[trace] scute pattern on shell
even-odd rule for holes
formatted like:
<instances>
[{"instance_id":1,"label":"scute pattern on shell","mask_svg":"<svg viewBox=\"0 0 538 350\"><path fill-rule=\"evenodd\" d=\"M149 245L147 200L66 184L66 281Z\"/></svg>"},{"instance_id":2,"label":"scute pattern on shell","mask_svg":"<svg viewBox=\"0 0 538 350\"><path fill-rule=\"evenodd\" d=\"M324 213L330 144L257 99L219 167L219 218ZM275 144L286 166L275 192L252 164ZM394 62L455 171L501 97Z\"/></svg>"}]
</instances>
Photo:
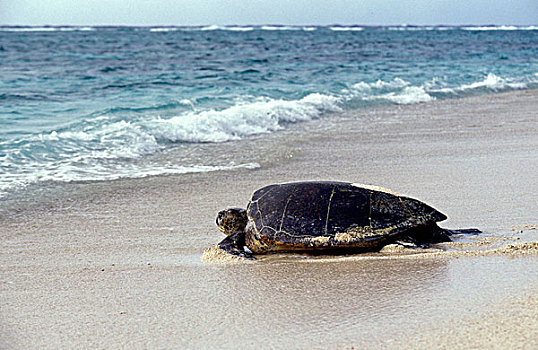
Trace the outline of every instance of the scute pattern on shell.
<instances>
[{"instance_id":1,"label":"scute pattern on shell","mask_svg":"<svg viewBox=\"0 0 538 350\"><path fill-rule=\"evenodd\" d=\"M394 192L378 191L372 188L359 187L355 184L338 182L302 182L267 186L255 192L247 208L249 223L248 228L261 244L271 250L283 250L307 248L369 247L381 244L392 236L419 225L432 223L446 219L443 214L416 199L395 195Z\"/></svg>"}]
</instances>

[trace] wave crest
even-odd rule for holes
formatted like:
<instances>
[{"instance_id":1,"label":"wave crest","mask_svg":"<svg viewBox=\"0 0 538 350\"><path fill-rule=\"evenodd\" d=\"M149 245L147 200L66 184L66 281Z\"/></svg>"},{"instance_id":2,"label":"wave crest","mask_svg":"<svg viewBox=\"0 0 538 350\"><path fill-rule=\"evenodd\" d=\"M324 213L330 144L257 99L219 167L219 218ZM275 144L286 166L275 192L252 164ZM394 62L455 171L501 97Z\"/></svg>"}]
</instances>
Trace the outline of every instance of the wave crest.
<instances>
[{"instance_id":1,"label":"wave crest","mask_svg":"<svg viewBox=\"0 0 538 350\"><path fill-rule=\"evenodd\" d=\"M168 119L144 115L126 120L115 114L94 116L66 129L26 136L7 142L0 142L2 167L10 171L0 173L0 198L11 189L23 187L28 184L49 181L60 181L65 182L95 180L108 180L166 174L177 174L246 168L250 169L259 167L258 163L208 165L198 164L183 164L181 159L168 163L145 161L145 156L157 153L166 148L166 143L214 143L240 139L251 135L267 133L282 129L286 123L293 123L315 119L326 113L341 111L339 97L314 93L298 100L278 100L267 98L259 98L253 101L240 103L222 110L189 111Z\"/></svg>"},{"instance_id":2,"label":"wave crest","mask_svg":"<svg viewBox=\"0 0 538 350\"><path fill-rule=\"evenodd\" d=\"M410 104L433 101L436 98L428 94L424 86L412 86L411 83L399 78L394 78L393 80L389 81L378 80L375 82L370 83L362 82L352 85L351 89L343 92L347 94L347 100L352 100L356 98L366 101L384 100L399 104Z\"/></svg>"},{"instance_id":3,"label":"wave crest","mask_svg":"<svg viewBox=\"0 0 538 350\"><path fill-rule=\"evenodd\" d=\"M504 25L496 26L492 25L490 26L470 26L462 27L460 28L464 30L475 31L484 31L503 30L509 31L516 30L538 30L538 26L522 26Z\"/></svg>"},{"instance_id":4,"label":"wave crest","mask_svg":"<svg viewBox=\"0 0 538 350\"><path fill-rule=\"evenodd\" d=\"M513 90L534 87L538 84L537 73L532 76L527 76L517 80L509 77L502 77L490 72L488 75L483 78L471 83L464 83L459 85L446 81L446 78L441 78L435 77L430 80L416 85L400 78L395 78L389 81L379 80L372 82L366 82L362 81L353 85L348 89L341 90L347 102L355 100L364 101L376 101L383 100L398 104L412 104L432 101L439 97L445 97L448 95L464 96L478 92Z\"/></svg>"},{"instance_id":5,"label":"wave crest","mask_svg":"<svg viewBox=\"0 0 538 350\"><path fill-rule=\"evenodd\" d=\"M0 31L11 32L54 32L61 31L59 32L80 31L95 31L97 27L83 26L0 26Z\"/></svg>"},{"instance_id":6,"label":"wave crest","mask_svg":"<svg viewBox=\"0 0 538 350\"><path fill-rule=\"evenodd\" d=\"M358 26L333 26L328 28L331 30L334 31L363 31L364 29L364 27Z\"/></svg>"},{"instance_id":7,"label":"wave crest","mask_svg":"<svg viewBox=\"0 0 538 350\"><path fill-rule=\"evenodd\" d=\"M159 118L144 123L145 127L158 139L174 142L221 142L240 139L246 136L271 132L282 129L284 123L293 123L310 120L320 117L323 113L336 112L342 110L339 106L340 99L336 97L315 93L298 100L289 101L260 98L254 102L238 104L223 110L208 110L199 112L193 111L168 119Z\"/></svg>"},{"instance_id":8,"label":"wave crest","mask_svg":"<svg viewBox=\"0 0 538 350\"><path fill-rule=\"evenodd\" d=\"M463 84L459 89L463 91L473 89L486 88L494 90L509 88L517 89L521 89L527 87L527 84L520 82L511 82L490 72L484 80L469 84Z\"/></svg>"}]
</instances>

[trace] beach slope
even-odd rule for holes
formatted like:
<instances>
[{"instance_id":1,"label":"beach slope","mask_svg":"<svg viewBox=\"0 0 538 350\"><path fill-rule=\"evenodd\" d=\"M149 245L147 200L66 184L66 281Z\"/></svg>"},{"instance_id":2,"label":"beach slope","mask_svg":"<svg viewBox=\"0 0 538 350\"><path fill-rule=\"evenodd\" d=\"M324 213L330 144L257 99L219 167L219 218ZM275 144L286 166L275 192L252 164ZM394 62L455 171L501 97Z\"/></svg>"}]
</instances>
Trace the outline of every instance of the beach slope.
<instances>
[{"instance_id":1,"label":"beach slope","mask_svg":"<svg viewBox=\"0 0 538 350\"><path fill-rule=\"evenodd\" d=\"M287 348L291 349L330 348L537 348L538 333L538 201L538 90L524 90L405 106L374 108L297 125L266 137L199 147L218 148L260 164L261 168L126 180L64 184L38 199L5 204L0 212L0 347L6 349L79 348ZM479 227L484 233L477 237L458 237L454 243L442 244L422 252L389 251L353 256L267 255L252 263L221 264L201 261L203 250L216 245L223 237L213 223L217 211L228 206L245 206L252 192L265 184L302 180L336 180L379 185L425 201L451 218L440 225L451 228Z\"/></svg>"}]
</instances>

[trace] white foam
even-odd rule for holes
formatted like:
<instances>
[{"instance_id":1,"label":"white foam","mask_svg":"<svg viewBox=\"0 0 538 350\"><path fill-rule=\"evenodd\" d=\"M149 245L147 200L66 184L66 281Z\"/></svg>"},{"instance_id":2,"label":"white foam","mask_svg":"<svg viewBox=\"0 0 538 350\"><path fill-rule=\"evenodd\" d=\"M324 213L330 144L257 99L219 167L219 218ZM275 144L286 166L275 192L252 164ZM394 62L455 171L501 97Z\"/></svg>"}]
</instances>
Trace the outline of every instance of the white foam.
<instances>
[{"instance_id":1,"label":"white foam","mask_svg":"<svg viewBox=\"0 0 538 350\"><path fill-rule=\"evenodd\" d=\"M151 154L160 151L162 147L153 135L136 122L121 120L115 122L101 123L102 117L94 120L95 125L88 126L81 130L55 131L48 133L43 133L27 137L22 142L32 147L47 149L46 153L38 152L32 159L22 161L27 165L34 161L42 165L50 164L56 162L60 163L66 159L70 163L88 164L105 159L136 159L144 155ZM7 151L10 156L17 159L24 150L13 148ZM12 164L19 164L14 158Z\"/></svg>"},{"instance_id":2,"label":"white foam","mask_svg":"<svg viewBox=\"0 0 538 350\"><path fill-rule=\"evenodd\" d=\"M436 30L443 31L456 29L454 27L444 26L436 27L438 26L412 26L414 27L408 26L389 26L391 27L386 27L387 30L396 31L431 31Z\"/></svg>"},{"instance_id":3,"label":"white foam","mask_svg":"<svg viewBox=\"0 0 538 350\"><path fill-rule=\"evenodd\" d=\"M462 91L463 90L470 89L474 89L482 87L494 88L502 86L504 84L504 80L501 78L495 75L496 74L489 73L487 77L482 81L477 82L469 84L465 84L461 86Z\"/></svg>"},{"instance_id":4,"label":"white foam","mask_svg":"<svg viewBox=\"0 0 538 350\"><path fill-rule=\"evenodd\" d=\"M317 30L317 27L311 26L279 26L265 25L260 27L261 30L272 31L298 31L302 30L303 31L313 31Z\"/></svg>"},{"instance_id":5,"label":"white foam","mask_svg":"<svg viewBox=\"0 0 538 350\"><path fill-rule=\"evenodd\" d=\"M387 100L399 104L410 104L433 101L436 97L429 95L425 87L426 86L413 86L408 82L400 78L395 78L390 81L377 80L377 81L370 83L362 81L353 85L350 89L345 89L341 91L347 101L359 98L364 101Z\"/></svg>"},{"instance_id":6,"label":"white foam","mask_svg":"<svg viewBox=\"0 0 538 350\"><path fill-rule=\"evenodd\" d=\"M211 25L209 26L205 26L200 28L199 30L205 31L209 31L218 30L222 28L216 25Z\"/></svg>"},{"instance_id":7,"label":"white foam","mask_svg":"<svg viewBox=\"0 0 538 350\"><path fill-rule=\"evenodd\" d=\"M514 81L513 79L500 77L490 72L484 79L468 84L464 84L454 87L446 87L447 83L440 81L427 82L423 84L427 92L436 93L448 93L453 94L480 89L487 89L496 91L504 89L526 89L529 85L537 82L531 77L527 77L522 81ZM443 87L436 87L438 85L445 86Z\"/></svg>"},{"instance_id":8,"label":"white foam","mask_svg":"<svg viewBox=\"0 0 538 350\"><path fill-rule=\"evenodd\" d=\"M247 136L266 133L282 129L285 123L293 123L312 120L319 117L324 113L336 112L342 109L338 106L342 99L333 96L314 93L297 100L288 100L265 98L261 97L253 100L240 102L222 110L210 109L198 111L190 100L184 99L180 103L192 106L192 110L167 119L157 116L128 121L122 119L114 121L106 117L97 117L87 122L83 129L47 132L28 137L23 141L31 143L47 143L47 147L54 147L58 143L74 144L66 149L71 152L71 147L81 149L89 142L97 144L91 153L93 158L136 158L159 151L162 147L159 141L186 142L221 142L240 139ZM69 145L62 144L59 148L63 149Z\"/></svg>"},{"instance_id":9,"label":"white foam","mask_svg":"<svg viewBox=\"0 0 538 350\"><path fill-rule=\"evenodd\" d=\"M396 26L392 27L387 27L388 30L395 31L415 31L426 30L430 29L431 30L435 28L431 27L417 27L399 26Z\"/></svg>"},{"instance_id":10,"label":"white foam","mask_svg":"<svg viewBox=\"0 0 538 350\"><path fill-rule=\"evenodd\" d=\"M410 83L400 78L395 78L391 81L387 82L380 80L379 80L372 84L372 86L379 89L384 88L399 88L406 87L410 85Z\"/></svg>"},{"instance_id":11,"label":"white foam","mask_svg":"<svg viewBox=\"0 0 538 350\"><path fill-rule=\"evenodd\" d=\"M302 30L301 29L300 27L288 26L277 26L265 25L260 28L261 30L276 31L298 30Z\"/></svg>"},{"instance_id":12,"label":"white foam","mask_svg":"<svg viewBox=\"0 0 538 350\"><path fill-rule=\"evenodd\" d=\"M538 26L521 26L505 25L495 26L491 25L493 26L470 26L462 27L460 28L464 30L475 31L484 31L503 30L509 31L516 30L538 30Z\"/></svg>"},{"instance_id":13,"label":"white foam","mask_svg":"<svg viewBox=\"0 0 538 350\"><path fill-rule=\"evenodd\" d=\"M411 87L405 87L401 92L382 95L379 97L389 100L398 104L411 104L425 102L429 102L435 100L435 97L431 96L427 93L423 87L409 86Z\"/></svg>"},{"instance_id":14,"label":"white foam","mask_svg":"<svg viewBox=\"0 0 538 350\"><path fill-rule=\"evenodd\" d=\"M505 79L498 76L490 72L484 80L469 84L464 84L457 90L467 90L481 88L486 88L495 90L499 89L503 89L508 87L510 88L519 89L526 88L528 84L517 82L510 82Z\"/></svg>"},{"instance_id":15,"label":"white foam","mask_svg":"<svg viewBox=\"0 0 538 350\"><path fill-rule=\"evenodd\" d=\"M432 101L436 99L432 94L440 93L447 94L456 94L479 89L486 89L496 91L506 89L525 89L531 84L537 83L535 78L529 76L523 81L515 81L509 78L505 78L489 73L484 79L471 83L452 87L444 79L435 77L428 81L426 81L419 86L415 86L408 82L400 78L396 78L391 81L387 81L379 80L375 82L369 83L362 81L351 86L351 88L342 90L343 95L347 101L357 98L367 101L386 100L399 104L412 104ZM534 76L538 76L536 72Z\"/></svg>"},{"instance_id":16,"label":"white foam","mask_svg":"<svg viewBox=\"0 0 538 350\"><path fill-rule=\"evenodd\" d=\"M472 31L489 31L504 30L508 31L519 30L538 30L538 26L530 25L532 26L497 25L475 26L461 26L463 27L455 26L411 26L404 25L400 26L389 26L384 28L391 31L429 31L434 30L438 31L455 30L459 29L463 30Z\"/></svg>"},{"instance_id":17,"label":"white foam","mask_svg":"<svg viewBox=\"0 0 538 350\"><path fill-rule=\"evenodd\" d=\"M346 95L346 99L350 100L359 96L362 100L369 101L379 100L381 99L388 100L397 104L410 104L433 101L436 98L428 94L424 86L410 86L410 83L400 78L395 78L394 80L387 82L380 80L373 83L360 82L352 86L351 90L342 90L343 94Z\"/></svg>"},{"instance_id":18,"label":"white foam","mask_svg":"<svg viewBox=\"0 0 538 350\"><path fill-rule=\"evenodd\" d=\"M260 98L253 102L244 102L222 110L190 111L169 119L156 118L143 124L156 138L176 142L221 142L240 139L246 136L266 133L283 129L282 123L292 123L311 120L317 118L323 113L340 111L339 98L315 93L298 100L291 101Z\"/></svg>"},{"instance_id":19,"label":"white foam","mask_svg":"<svg viewBox=\"0 0 538 350\"><path fill-rule=\"evenodd\" d=\"M251 26L227 26L209 25L211 26L206 26L198 28L192 28L196 30L207 31L211 31L220 30L225 31L244 32L251 31L255 29L255 27Z\"/></svg>"},{"instance_id":20,"label":"white foam","mask_svg":"<svg viewBox=\"0 0 538 350\"><path fill-rule=\"evenodd\" d=\"M13 32L46 32L67 31L93 31L96 29L93 27L67 27L45 26L37 26L35 27L0 27L0 31Z\"/></svg>"},{"instance_id":21,"label":"white foam","mask_svg":"<svg viewBox=\"0 0 538 350\"><path fill-rule=\"evenodd\" d=\"M410 83L400 78L395 78L391 81L378 80L372 83L367 83L363 81L353 85L352 87L354 90L370 92L372 89L393 89L406 87L410 85Z\"/></svg>"},{"instance_id":22,"label":"white foam","mask_svg":"<svg viewBox=\"0 0 538 350\"><path fill-rule=\"evenodd\" d=\"M457 89L445 87L443 88L432 88L427 90L428 92L435 93L453 94L455 94L457 93Z\"/></svg>"},{"instance_id":23,"label":"white foam","mask_svg":"<svg viewBox=\"0 0 538 350\"><path fill-rule=\"evenodd\" d=\"M151 176L181 174L220 171L227 171L241 169L253 169L260 168L259 163L251 163L235 164L232 162L226 165L213 166L205 165L182 166L169 164L161 165L149 165L143 166L126 163L117 163L106 165L95 162L88 166L81 166L83 157L76 157L72 159L66 159L44 164L40 162L27 162L23 171L0 175L0 198L6 195L10 190L23 188L30 184L48 181L62 182L91 181L107 181L125 178L142 178Z\"/></svg>"},{"instance_id":24,"label":"white foam","mask_svg":"<svg viewBox=\"0 0 538 350\"><path fill-rule=\"evenodd\" d=\"M23 168L13 166L11 173L0 174L0 198L4 197L10 190L25 188L30 184L48 181L66 182L87 181L107 181L128 178L142 178L151 176L196 173L218 171L225 171L241 169L255 169L261 166L257 163L248 163L236 164L232 162L225 165L199 165L185 166L170 164L157 164L135 165L129 162L123 163L114 162L110 163L99 162L103 159L102 155L87 154L82 156L57 160L46 163L39 161L26 161Z\"/></svg>"},{"instance_id":25,"label":"white foam","mask_svg":"<svg viewBox=\"0 0 538 350\"><path fill-rule=\"evenodd\" d=\"M41 175L38 181L60 181L64 182L85 181L93 181L114 180L122 178L141 178L150 176L165 175L194 173L231 170L240 169L255 169L261 166L257 163L246 163L237 165L232 164L220 166L214 166L200 165L190 166L156 165L144 167L127 167L115 166L113 172L111 168L101 167L95 167L90 169L81 170L81 169L68 164L58 167L57 171Z\"/></svg>"},{"instance_id":26,"label":"white foam","mask_svg":"<svg viewBox=\"0 0 538 350\"><path fill-rule=\"evenodd\" d=\"M333 26L328 28L331 30L334 31L360 31L364 30L364 28L359 26Z\"/></svg>"},{"instance_id":27,"label":"white foam","mask_svg":"<svg viewBox=\"0 0 538 350\"><path fill-rule=\"evenodd\" d=\"M43 133L36 136L42 141L58 141L62 139L71 140L81 140L86 141L94 139L95 137L89 133L82 131L66 131L58 133L57 131L51 131L53 132L43 134Z\"/></svg>"},{"instance_id":28,"label":"white foam","mask_svg":"<svg viewBox=\"0 0 538 350\"><path fill-rule=\"evenodd\" d=\"M10 189L44 181L60 181L64 182L94 180L109 180L167 174L182 174L192 172L202 172L260 167L256 163L213 165L193 164L174 164L148 163L146 156L160 152L168 142L221 142L240 139L250 135L267 133L285 128L284 124L311 120L319 117L324 113L340 111L340 98L315 93L298 100L279 100L264 98L241 102L222 110L189 111L168 119L150 116L129 120L114 120L113 116L88 120L67 130L58 130L26 137L16 144L12 142L1 157L2 163L8 164L10 171L0 175L0 193Z\"/></svg>"},{"instance_id":29,"label":"white foam","mask_svg":"<svg viewBox=\"0 0 538 350\"><path fill-rule=\"evenodd\" d=\"M239 26L227 26L222 28L224 30L240 32L245 32L254 30L254 27L248 26L249 27Z\"/></svg>"},{"instance_id":30,"label":"white foam","mask_svg":"<svg viewBox=\"0 0 538 350\"><path fill-rule=\"evenodd\" d=\"M182 99L178 102L182 105L188 106L192 108L194 110L196 109L194 104L191 100L187 99Z\"/></svg>"},{"instance_id":31,"label":"white foam","mask_svg":"<svg viewBox=\"0 0 538 350\"><path fill-rule=\"evenodd\" d=\"M371 84L367 83L363 81L357 83L352 86L353 89L359 91L370 91L372 88Z\"/></svg>"},{"instance_id":32,"label":"white foam","mask_svg":"<svg viewBox=\"0 0 538 350\"><path fill-rule=\"evenodd\" d=\"M180 30L180 28L176 27L154 27L149 29L150 32L171 32Z\"/></svg>"}]
</instances>

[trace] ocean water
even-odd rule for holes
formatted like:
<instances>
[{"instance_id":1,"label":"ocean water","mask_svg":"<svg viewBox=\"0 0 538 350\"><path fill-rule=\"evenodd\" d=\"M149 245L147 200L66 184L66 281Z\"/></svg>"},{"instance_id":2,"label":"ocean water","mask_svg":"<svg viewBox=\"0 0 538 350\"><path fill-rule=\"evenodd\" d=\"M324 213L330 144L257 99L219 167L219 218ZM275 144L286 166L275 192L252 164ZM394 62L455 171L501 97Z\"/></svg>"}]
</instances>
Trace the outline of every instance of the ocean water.
<instances>
[{"instance_id":1,"label":"ocean water","mask_svg":"<svg viewBox=\"0 0 538 350\"><path fill-rule=\"evenodd\" d=\"M538 26L425 27L407 26L375 27L351 26L266 26L146 27L0 27L0 199L36 186L59 182L112 180L120 178L259 167L256 162L237 162L210 154L192 157L188 149L204 143L217 143L258 137L284 129L289 126L373 106L424 103L436 100L522 89L538 89ZM184 156L164 157L158 156L179 147L185 150Z\"/></svg>"}]
</instances>

